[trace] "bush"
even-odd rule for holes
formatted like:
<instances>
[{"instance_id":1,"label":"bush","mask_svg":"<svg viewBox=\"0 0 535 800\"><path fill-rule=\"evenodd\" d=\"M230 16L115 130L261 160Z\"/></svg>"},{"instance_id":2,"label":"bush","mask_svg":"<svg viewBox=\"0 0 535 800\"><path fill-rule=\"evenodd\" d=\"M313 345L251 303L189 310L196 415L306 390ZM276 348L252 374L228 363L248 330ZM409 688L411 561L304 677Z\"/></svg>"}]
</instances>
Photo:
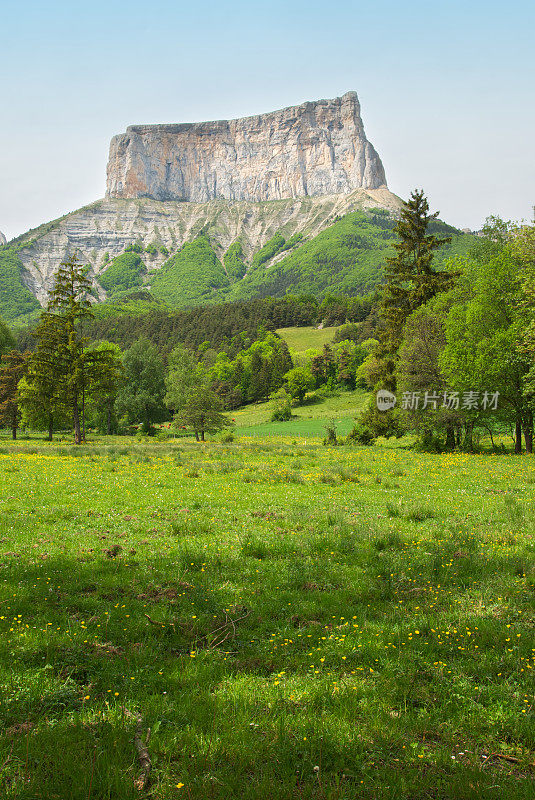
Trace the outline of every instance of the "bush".
<instances>
[{"instance_id":1,"label":"bush","mask_svg":"<svg viewBox=\"0 0 535 800\"><path fill-rule=\"evenodd\" d=\"M291 395L283 388L272 395L272 413L270 418L272 422L287 421L292 418L291 403Z\"/></svg>"},{"instance_id":2,"label":"bush","mask_svg":"<svg viewBox=\"0 0 535 800\"><path fill-rule=\"evenodd\" d=\"M141 253L143 252L143 248L142 244L138 241L136 241L136 242L129 245L125 248L126 253L127 252Z\"/></svg>"},{"instance_id":3,"label":"bush","mask_svg":"<svg viewBox=\"0 0 535 800\"><path fill-rule=\"evenodd\" d=\"M346 443L351 444L356 443L364 445L371 445L374 441L374 435L371 429L367 426L360 423L356 423L346 437Z\"/></svg>"},{"instance_id":4,"label":"bush","mask_svg":"<svg viewBox=\"0 0 535 800\"><path fill-rule=\"evenodd\" d=\"M330 420L325 426L326 435L322 442L326 446L334 446L338 445L337 430L334 420Z\"/></svg>"}]
</instances>

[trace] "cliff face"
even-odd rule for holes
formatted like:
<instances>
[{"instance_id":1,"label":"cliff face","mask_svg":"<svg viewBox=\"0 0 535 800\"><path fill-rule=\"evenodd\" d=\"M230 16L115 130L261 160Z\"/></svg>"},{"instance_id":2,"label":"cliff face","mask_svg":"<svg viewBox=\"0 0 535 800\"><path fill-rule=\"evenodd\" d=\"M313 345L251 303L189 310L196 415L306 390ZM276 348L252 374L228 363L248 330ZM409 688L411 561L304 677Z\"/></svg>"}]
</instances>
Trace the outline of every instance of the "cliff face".
<instances>
[{"instance_id":1,"label":"cliff face","mask_svg":"<svg viewBox=\"0 0 535 800\"><path fill-rule=\"evenodd\" d=\"M107 198L135 198L146 197L162 201L205 202L216 199L259 201L349 193L358 188L374 190L387 185L380 157L365 136L357 93L350 92L339 98L307 103L266 114L234 120L185 124L130 126L126 132L112 138L107 173Z\"/></svg>"}]
</instances>

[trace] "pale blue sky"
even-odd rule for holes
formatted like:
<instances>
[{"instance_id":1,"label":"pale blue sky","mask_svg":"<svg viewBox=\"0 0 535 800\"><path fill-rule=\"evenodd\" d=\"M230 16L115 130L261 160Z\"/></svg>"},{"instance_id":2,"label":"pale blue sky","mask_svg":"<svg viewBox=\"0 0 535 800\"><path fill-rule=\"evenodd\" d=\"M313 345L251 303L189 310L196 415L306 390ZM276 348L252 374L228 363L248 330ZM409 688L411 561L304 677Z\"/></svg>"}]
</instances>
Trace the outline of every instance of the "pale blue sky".
<instances>
[{"instance_id":1,"label":"pale blue sky","mask_svg":"<svg viewBox=\"0 0 535 800\"><path fill-rule=\"evenodd\" d=\"M92 0L85 4L56 0L2 1L0 62L0 228L9 238L103 196L109 138L134 123L197 121L249 115L356 90L360 98L366 133L383 160L390 189L405 198L413 187L422 187L442 218L460 227L478 227L491 212L512 219L530 217L535 199L535 47L535 3L531 0L510 0L509 4L478 0L353 2L304 0L261 2L197 2Z\"/></svg>"}]
</instances>

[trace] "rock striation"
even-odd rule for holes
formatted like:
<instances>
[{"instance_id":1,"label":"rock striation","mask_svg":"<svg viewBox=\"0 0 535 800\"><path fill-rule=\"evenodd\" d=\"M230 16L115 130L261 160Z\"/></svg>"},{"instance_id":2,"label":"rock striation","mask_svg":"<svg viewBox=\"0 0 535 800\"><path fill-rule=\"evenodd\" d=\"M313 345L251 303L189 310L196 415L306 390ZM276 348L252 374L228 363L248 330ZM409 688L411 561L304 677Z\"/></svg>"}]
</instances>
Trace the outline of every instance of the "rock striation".
<instances>
[{"instance_id":1,"label":"rock striation","mask_svg":"<svg viewBox=\"0 0 535 800\"><path fill-rule=\"evenodd\" d=\"M7 242L7 240L4 234L0 231L0 246L2 246L6 244Z\"/></svg>"},{"instance_id":2,"label":"rock striation","mask_svg":"<svg viewBox=\"0 0 535 800\"><path fill-rule=\"evenodd\" d=\"M161 201L185 201L203 203L218 199L234 201L267 201L310 196L347 194L357 189L378 189L387 185L380 157L365 136L357 93L349 92L338 98L309 102L270 113L238 119L209 122L161 125L134 125L112 139L107 170L107 198L149 198Z\"/></svg>"}]
</instances>

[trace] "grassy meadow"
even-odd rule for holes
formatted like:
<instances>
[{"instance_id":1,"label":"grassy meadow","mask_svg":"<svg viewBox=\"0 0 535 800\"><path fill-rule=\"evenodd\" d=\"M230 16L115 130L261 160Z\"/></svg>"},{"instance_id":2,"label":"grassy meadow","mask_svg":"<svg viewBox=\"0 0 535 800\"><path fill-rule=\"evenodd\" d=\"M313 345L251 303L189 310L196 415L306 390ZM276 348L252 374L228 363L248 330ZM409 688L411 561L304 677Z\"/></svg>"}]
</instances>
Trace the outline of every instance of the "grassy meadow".
<instances>
[{"instance_id":1,"label":"grassy meadow","mask_svg":"<svg viewBox=\"0 0 535 800\"><path fill-rule=\"evenodd\" d=\"M292 418L284 422L271 422L273 407L272 402L253 403L232 412L232 417L235 421L236 429L239 436L271 437L302 437L305 441L325 436L325 425L333 421L340 436L346 436L355 423L355 419L363 409L369 395L360 389L353 391L338 392L324 399L309 395L305 403L292 409Z\"/></svg>"},{"instance_id":2,"label":"grassy meadow","mask_svg":"<svg viewBox=\"0 0 535 800\"><path fill-rule=\"evenodd\" d=\"M330 344L340 326L319 328L316 326L303 326L277 329L276 333L285 340L290 350L300 354L312 349L321 350L325 344Z\"/></svg>"},{"instance_id":3,"label":"grassy meadow","mask_svg":"<svg viewBox=\"0 0 535 800\"><path fill-rule=\"evenodd\" d=\"M535 758L534 695L535 648L535 472L532 458L503 455L428 455L383 448L327 447L292 435L278 438L241 436L232 444L100 438L76 449L69 442L0 441L1 504L0 509L0 797L19 800L190 799L296 800L534 798ZM152 780L145 786L134 740L148 741Z\"/></svg>"}]
</instances>

